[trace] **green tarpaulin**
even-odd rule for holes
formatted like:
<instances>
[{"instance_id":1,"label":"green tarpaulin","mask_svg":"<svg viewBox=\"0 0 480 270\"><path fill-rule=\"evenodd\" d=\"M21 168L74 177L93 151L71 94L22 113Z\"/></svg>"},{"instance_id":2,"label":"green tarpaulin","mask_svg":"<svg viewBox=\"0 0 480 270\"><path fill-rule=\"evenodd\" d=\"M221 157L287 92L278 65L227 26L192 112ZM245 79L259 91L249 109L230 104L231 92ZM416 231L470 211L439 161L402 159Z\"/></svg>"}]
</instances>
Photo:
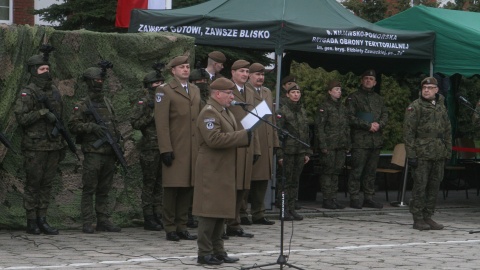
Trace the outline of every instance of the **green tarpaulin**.
<instances>
[{"instance_id":1,"label":"green tarpaulin","mask_svg":"<svg viewBox=\"0 0 480 270\"><path fill-rule=\"evenodd\" d=\"M467 77L480 73L480 13L425 7L427 6L415 6L401 13L376 23L376 25L394 29L432 31L436 31L435 50L435 54L433 64L433 72L450 76L457 73Z\"/></svg>"},{"instance_id":2,"label":"green tarpaulin","mask_svg":"<svg viewBox=\"0 0 480 270\"><path fill-rule=\"evenodd\" d=\"M370 23L354 15L335 0L213 0L187 8L171 10L132 10L129 32L174 32L195 37L195 44L247 48L274 51L279 55L289 51L306 52L308 56L300 55L308 61L318 54L317 62L327 70L352 71L358 73L369 67L388 69L408 69L410 73L428 67L433 55L433 43L435 36L433 32L406 31L387 29Z\"/></svg>"}]
</instances>

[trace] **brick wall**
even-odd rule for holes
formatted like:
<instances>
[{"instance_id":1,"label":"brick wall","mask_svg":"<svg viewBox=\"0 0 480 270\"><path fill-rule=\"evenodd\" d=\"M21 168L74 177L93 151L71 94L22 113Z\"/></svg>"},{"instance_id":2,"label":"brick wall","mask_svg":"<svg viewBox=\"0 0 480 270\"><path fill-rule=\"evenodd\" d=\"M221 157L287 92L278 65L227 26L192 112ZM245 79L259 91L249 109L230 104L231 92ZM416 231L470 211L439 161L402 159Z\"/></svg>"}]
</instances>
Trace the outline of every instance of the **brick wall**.
<instances>
[{"instance_id":1,"label":"brick wall","mask_svg":"<svg viewBox=\"0 0 480 270\"><path fill-rule=\"evenodd\" d=\"M34 10L34 0L14 0L13 3L13 23L16 24L23 25L25 24L34 25L34 17L35 16L30 13Z\"/></svg>"}]
</instances>

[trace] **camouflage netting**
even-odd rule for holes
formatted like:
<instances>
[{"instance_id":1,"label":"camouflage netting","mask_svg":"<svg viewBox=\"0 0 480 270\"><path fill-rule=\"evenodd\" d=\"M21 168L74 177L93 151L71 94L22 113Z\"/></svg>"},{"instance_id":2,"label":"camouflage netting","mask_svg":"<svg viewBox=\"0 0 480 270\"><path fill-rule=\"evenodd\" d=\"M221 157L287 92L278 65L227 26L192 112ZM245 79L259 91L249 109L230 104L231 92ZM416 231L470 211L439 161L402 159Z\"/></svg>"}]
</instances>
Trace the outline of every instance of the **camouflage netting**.
<instances>
[{"instance_id":1,"label":"camouflage netting","mask_svg":"<svg viewBox=\"0 0 480 270\"><path fill-rule=\"evenodd\" d=\"M82 30L78 31L56 31L51 28L40 27L0 25L0 129L13 143L15 149L20 152L20 141L21 131L16 122L13 112L15 100L21 88L27 84L29 77L25 64L30 56L40 53L38 49L45 40L55 48L50 58L52 75L65 100L65 123L73 110L72 104L86 94L86 85L80 80L82 72L88 67L95 66L102 59L113 62L113 69L109 70L106 84L120 121L121 132L125 141L125 154L128 164L128 173L124 174L120 168L116 175L113 189L111 193L111 204L113 211L113 220L124 226L130 226L143 219L140 198L142 182L135 142L141 136L139 132L133 131L129 123L129 117L132 103L135 99L135 93L142 88L142 79L147 72L152 71L151 66L156 61L166 63L174 56L185 54L194 55L194 38L168 33L137 33L133 34L99 33ZM80 207L82 162L77 160L70 152L61 164L53 191L48 217L50 223L62 229L81 227ZM18 229L25 227L25 214L22 197L25 178L21 153L17 155L0 144L0 228ZM83 156L78 146L78 153L83 161Z\"/></svg>"}]
</instances>

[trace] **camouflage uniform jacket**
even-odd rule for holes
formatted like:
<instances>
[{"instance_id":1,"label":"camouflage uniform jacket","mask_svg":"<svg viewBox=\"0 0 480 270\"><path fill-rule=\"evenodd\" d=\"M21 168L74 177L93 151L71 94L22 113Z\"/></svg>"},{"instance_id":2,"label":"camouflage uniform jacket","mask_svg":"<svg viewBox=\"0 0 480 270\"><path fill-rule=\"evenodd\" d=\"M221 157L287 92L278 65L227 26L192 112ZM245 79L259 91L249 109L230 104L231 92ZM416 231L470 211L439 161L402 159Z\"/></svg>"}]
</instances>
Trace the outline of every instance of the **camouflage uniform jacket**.
<instances>
[{"instance_id":1,"label":"camouflage uniform jacket","mask_svg":"<svg viewBox=\"0 0 480 270\"><path fill-rule=\"evenodd\" d=\"M51 90L46 91L40 90L35 84L31 83L22 89L21 93L16 102L15 109L15 114L18 124L23 127L22 149L26 150L41 151L50 151L63 149L65 146L64 140L60 134L54 137L52 134L54 127L54 123L50 123L44 116L40 115L39 109L45 109L45 105L37 99L44 95L58 114L58 115L62 116L63 104L60 93L56 87L52 85Z\"/></svg>"},{"instance_id":2,"label":"camouflage uniform jacket","mask_svg":"<svg viewBox=\"0 0 480 270\"><path fill-rule=\"evenodd\" d=\"M92 131L93 124L97 123L92 113L88 108L90 103L101 117L111 134L120 142L121 135L118 129L118 125L111 101L108 98L104 97L94 101L89 98L80 99L75 105L73 114L71 116L69 123L69 127L72 133L76 134L77 144L81 144L82 152L85 153L114 154L113 150L109 143L106 141L97 148L92 145L102 139L96 136Z\"/></svg>"},{"instance_id":3,"label":"camouflage uniform jacket","mask_svg":"<svg viewBox=\"0 0 480 270\"><path fill-rule=\"evenodd\" d=\"M329 150L340 149L348 149L351 147L350 142L350 131L347 112L346 108L340 101L336 101L329 97L325 102L321 103L317 112L316 125L316 138L319 149L325 149Z\"/></svg>"},{"instance_id":4,"label":"camouflage uniform jacket","mask_svg":"<svg viewBox=\"0 0 480 270\"><path fill-rule=\"evenodd\" d=\"M444 105L445 97L436 94L435 104L422 98L417 99L408 106L405 113L404 128L404 138L407 156L409 158L416 158L426 160L437 160L450 158L452 145L451 134L451 127L446 108Z\"/></svg>"},{"instance_id":5,"label":"camouflage uniform jacket","mask_svg":"<svg viewBox=\"0 0 480 270\"><path fill-rule=\"evenodd\" d=\"M295 103L288 99L279 110L277 114L277 125L281 128L285 130L292 135L305 143L309 144L309 129L307 115L305 110L300 102ZM300 143L289 137L286 137L285 142L283 148L277 153L279 158L282 158L283 154L300 154L311 155L312 153L311 149L305 146ZM282 136L280 131L278 136Z\"/></svg>"},{"instance_id":6,"label":"camouflage uniform jacket","mask_svg":"<svg viewBox=\"0 0 480 270\"><path fill-rule=\"evenodd\" d=\"M382 97L377 93L372 90L368 91L361 89L349 95L346 101L346 105L348 113L351 132L351 136L352 148L381 148L383 145L382 131L388 120L388 112ZM374 133L370 132L370 126L372 122L377 122L380 126L380 130ZM373 119L373 121L365 119L367 114Z\"/></svg>"},{"instance_id":7,"label":"camouflage uniform jacket","mask_svg":"<svg viewBox=\"0 0 480 270\"><path fill-rule=\"evenodd\" d=\"M156 128L154 118L154 92L146 90L142 91L143 96L139 98L137 104L134 106L132 115L130 119L130 122L133 128L142 132L142 138L138 145L141 150L158 150L158 144Z\"/></svg>"}]
</instances>

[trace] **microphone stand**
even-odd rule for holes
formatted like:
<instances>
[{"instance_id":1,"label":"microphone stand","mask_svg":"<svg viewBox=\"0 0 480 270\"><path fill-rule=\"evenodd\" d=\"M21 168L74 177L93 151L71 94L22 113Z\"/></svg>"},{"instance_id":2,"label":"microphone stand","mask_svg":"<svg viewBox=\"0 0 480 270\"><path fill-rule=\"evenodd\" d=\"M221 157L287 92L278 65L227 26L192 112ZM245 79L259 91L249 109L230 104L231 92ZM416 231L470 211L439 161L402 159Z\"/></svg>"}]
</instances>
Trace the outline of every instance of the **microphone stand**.
<instances>
[{"instance_id":1,"label":"microphone stand","mask_svg":"<svg viewBox=\"0 0 480 270\"><path fill-rule=\"evenodd\" d=\"M241 267L241 270L259 268L278 264L282 270L285 265L291 268L302 270L303 269L288 263L286 257L283 252L284 242L284 230L285 196L285 168L286 167L282 166L282 181L281 204L281 215L280 222L281 226L280 247L280 254L276 262L259 265L255 265L250 267ZM307 147L310 147L310 145L302 141L296 137L292 135L287 131L260 117L256 114L248 110L246 107L248 104L240 105L245 111L253 115L263 122L271 126L278 131L282 135L278 137L280 138L282 149L285 145L285 141L287 137L289 137Z\"/></svg>"},{"instance_id":2,"label":"microphone stand","mask_svg":"<svg viewBox=\"0 0 480 270\"><path fill-rule=\"evenodd\" d=\"M408 174L409 167L408 165L407 158L405 158L405 168L403 178L403 185L402 190L401 197L399 202L397 201L391 202L391 206L398 207L403 207L408 205L404 203L404 200L406 189ZM398 196L397 195L397 200L398 200Z\"/></svg>"},{"instance_id":3,"label":"microphone stand","mask_svg":"<svg viewBox=\"0 0 480 270\"><path fill-rule=\"evenodd\" d=\"M458 98L460 102L458 102L462 104L466 107L471 110L475 113L480 115L480 112L475 109L471 103L466 100L465 101L459 98Z\"/></svg>"}]
</instances>

